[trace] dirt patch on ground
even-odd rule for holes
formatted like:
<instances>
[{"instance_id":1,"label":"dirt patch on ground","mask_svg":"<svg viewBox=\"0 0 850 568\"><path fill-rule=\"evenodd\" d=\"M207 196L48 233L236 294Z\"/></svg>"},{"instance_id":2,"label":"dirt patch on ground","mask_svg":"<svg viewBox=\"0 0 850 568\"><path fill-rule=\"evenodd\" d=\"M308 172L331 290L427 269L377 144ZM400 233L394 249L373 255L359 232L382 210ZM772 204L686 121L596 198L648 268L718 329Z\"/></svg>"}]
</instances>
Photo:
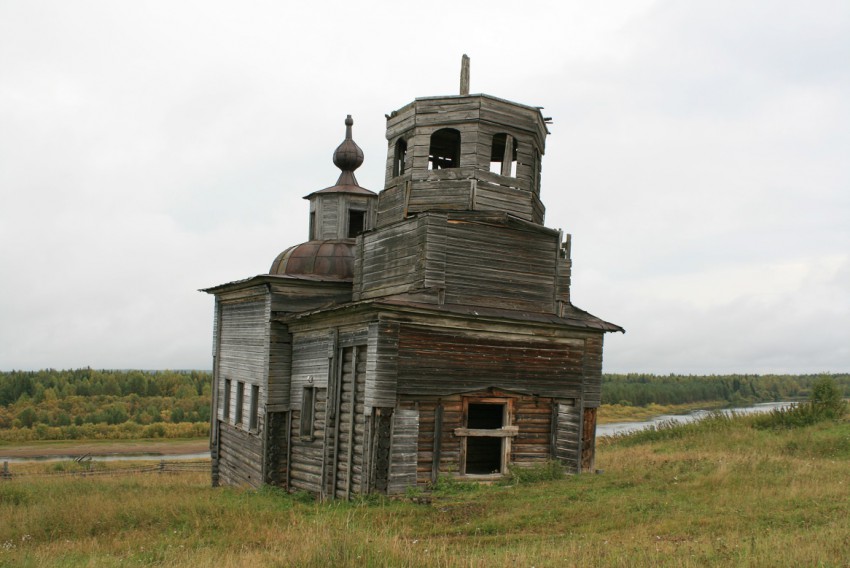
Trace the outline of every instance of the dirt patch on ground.
<instances>
[{"instance_id":1,"label":"dirt patch on ground","mask_svg":"<svg viewBox=\"0 0 850 568\"><path fill-rule=\"evenodd\" d=\"M164 456L201 453L209 450L209 440L205 438L186 440L114 440L92 441L52 441L39 443L35 442L17 445L0 445L0 461L3 457L14 458L41 458L57 456L79 456L89 454L93 456L126 455L160 455Z\"/></svg>"}]
</instances>

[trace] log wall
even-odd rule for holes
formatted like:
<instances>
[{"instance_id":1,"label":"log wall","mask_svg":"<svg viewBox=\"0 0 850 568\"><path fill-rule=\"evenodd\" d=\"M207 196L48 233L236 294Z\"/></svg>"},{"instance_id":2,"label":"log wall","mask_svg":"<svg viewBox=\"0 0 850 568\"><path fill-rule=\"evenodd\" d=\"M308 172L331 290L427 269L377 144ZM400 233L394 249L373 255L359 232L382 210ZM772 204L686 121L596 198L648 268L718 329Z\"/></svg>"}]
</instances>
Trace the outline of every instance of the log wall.
<instances>
[{"instance_id":1,"label":"log wall","mask_svg":"<svg viewBox=\"0 0 850 568\"><path fill-rule=\"evenodd\" d=\"M448 329L403 323L399 325L398 356L398 393L408 395L437 396L460 392L473 391L492 387L536 393L540 395L579 398L582 394L584 366L584 338L541 338L528 335L466 331L459 329Z\"/></svg>"},{"instance_id":2,"label":"log wall","mask_svg":"<svg viewBox=\"0 0 850 568\"><path fill-rule=\"evenodd\" d=\"M258 436L250 434L244 430L231 424L221 422L219 426L219 438L220 442L218 456L219 483L226 485L260 487L263 481L262 470L263 459L262 446L262 441Z\"/></svg>"}]
</instances>

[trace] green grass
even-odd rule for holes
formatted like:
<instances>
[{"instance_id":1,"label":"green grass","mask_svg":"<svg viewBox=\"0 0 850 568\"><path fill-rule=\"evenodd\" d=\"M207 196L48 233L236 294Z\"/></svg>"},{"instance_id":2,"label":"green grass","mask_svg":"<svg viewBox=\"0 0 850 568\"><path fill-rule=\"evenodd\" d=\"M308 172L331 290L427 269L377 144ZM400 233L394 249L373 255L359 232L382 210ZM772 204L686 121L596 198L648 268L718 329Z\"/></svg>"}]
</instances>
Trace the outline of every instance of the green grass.
<instances>
[{"instance_id":1,"label":"green grass","mask_svg":"<svg viewBox=\"0 0 850 568\"><path fill-rule=\"evenodd\" d=\"M578 566L845 566L850 564L850 423L825 422L809 427L777 431L754 429L750 418L710 420L653 437L645 434L608 441L598 449L596 466L606 473L543 481L519 478L514 484L483 486L469 492L447 482L435 489L428 505L422 500L361 499L350 503L317 503L302 495L291 496L272 488L256 491L209 487L205 474L135 475L111 478L24 478L0 482L0 519L12 521L0 523L0 566Z\"/></svg>"}]
</instances>

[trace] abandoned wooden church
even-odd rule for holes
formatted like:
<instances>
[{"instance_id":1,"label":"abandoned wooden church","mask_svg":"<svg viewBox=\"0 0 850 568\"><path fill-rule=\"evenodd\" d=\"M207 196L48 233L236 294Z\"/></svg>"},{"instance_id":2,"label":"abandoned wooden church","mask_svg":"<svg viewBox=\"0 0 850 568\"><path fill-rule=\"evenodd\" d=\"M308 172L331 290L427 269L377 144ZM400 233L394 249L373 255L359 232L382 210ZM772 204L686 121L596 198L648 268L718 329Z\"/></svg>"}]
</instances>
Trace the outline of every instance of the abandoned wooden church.
<instances>
[{"instance_id":1,"label":"abandoned wooden church","mask_svg":"<svg viewBox=\"0 0 850 568\"><path fill-rule=\"evenodd\" d=\"M573 306L570 296L570 237L545 227L539 180L548 122L537 108L481 94L468 94L468 66L459 95L419 98L387 116L388 148L384 189L377 194L359 185L354 174L364 156L352 138L352 117L346 118L346 137L332 157L342 172L334 186L309 193L309 241L283 250L265 274L203 290L215 296L213 423L211 437L213 484L274 485L340 499L361 493L397 494L412 486L425 487L442 474L472 480L497 480L513 467L558 460L573 473L593 468L597 408L600 403L603 334L623 330Z\"/></svg>"}]
</instances>

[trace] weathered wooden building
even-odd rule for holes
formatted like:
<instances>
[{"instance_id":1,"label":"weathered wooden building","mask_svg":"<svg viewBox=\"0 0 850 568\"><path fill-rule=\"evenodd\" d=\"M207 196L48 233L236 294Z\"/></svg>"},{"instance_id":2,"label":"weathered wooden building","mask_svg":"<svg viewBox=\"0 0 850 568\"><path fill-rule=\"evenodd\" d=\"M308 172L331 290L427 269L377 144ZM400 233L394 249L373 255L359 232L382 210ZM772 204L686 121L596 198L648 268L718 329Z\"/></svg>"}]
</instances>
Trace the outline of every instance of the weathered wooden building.
<instances>
[{"instance_id":1,"label":"weathered wooden building","mask_svg":"<svg viewBox=\"0 0 850 568\"><path fill-rule=\"evenodd\" d=\"M268 273L204 290L215 295L213 424L211 438L214 484L271 484L337 499L370 492L397 494L414 485L424 487L441 475L486 481L506 475L508 467L538 464L555 459L573 473L593 468L597 408L599 404L604 333L623 330L573 306L570 296L570 238L545 226L540 183L547 124L539 109L481 94L469 94L462 84L461 95L420 98L387 116L386 184L378 195L359 186L353 172L363 161L362 151L352 140L349 116L346 137L333 156L342 172L336 185L309 194L310 240L285 250L274 261Z\"/></svg>"}]
</instances>

